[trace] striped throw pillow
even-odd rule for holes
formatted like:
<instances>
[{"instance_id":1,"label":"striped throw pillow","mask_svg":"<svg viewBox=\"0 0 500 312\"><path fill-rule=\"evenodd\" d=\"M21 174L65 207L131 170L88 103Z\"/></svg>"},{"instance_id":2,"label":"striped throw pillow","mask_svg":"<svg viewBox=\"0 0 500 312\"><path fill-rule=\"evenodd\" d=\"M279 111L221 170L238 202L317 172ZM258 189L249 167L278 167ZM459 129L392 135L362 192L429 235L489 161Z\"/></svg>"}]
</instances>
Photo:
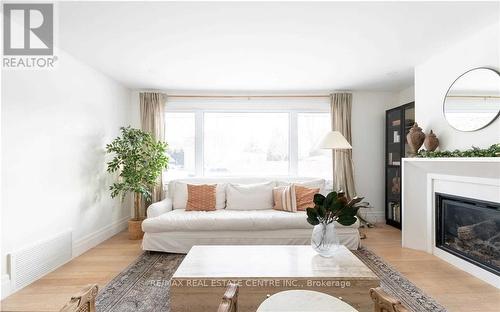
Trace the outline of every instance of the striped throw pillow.
<instances>
[{"instance_id":1,"label":"striped throw pillow","mask_svg":"<svg viewBox=\"0 0 500 312\"><path fill-rule=\"evenodd\" d=\"M294 185L285 186L277 187L273 188L274 205L273 209L283 211L292 212L296 212L297 210L296 200L295 189Z\"/></svg>"}]
</instances>

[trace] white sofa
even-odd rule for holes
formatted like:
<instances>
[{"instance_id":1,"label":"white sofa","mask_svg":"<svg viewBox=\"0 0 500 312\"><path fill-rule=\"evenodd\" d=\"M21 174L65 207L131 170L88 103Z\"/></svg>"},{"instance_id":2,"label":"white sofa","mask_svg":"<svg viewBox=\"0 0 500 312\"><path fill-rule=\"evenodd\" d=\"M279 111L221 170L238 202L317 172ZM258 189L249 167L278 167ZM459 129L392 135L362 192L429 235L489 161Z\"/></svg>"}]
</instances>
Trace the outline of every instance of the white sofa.
<instances>
[{"instance_id":1,"label":"white sofa","mask_svg":"<svg viewBox=\"0 0 500 312\"><path fill-rule=\"evenodd\" d=\"M249 185L259 183L272 182L273 186L292 182L303 183L322 184L322 193L327 193L324 186L324 180L308 178L260 178L190 178L171 181L168 187L168 197L162 201L155 203L148 207L147 218L141 225L145 233L142 244L144 250L178 253L187 253L193 245L285 245L290 244L305 245L310 244L312 226L307 223L305 212L301 211L294 213L256 207L251 210L240 210L235 208L233 203L226 202L227 184ZM218 209L214 211L185 211L186 191L185 184L218 184L217 205ZM338 223L337 227L340 243L351 249L357 249L359 245L359 223L357 222L351 226L343 226ZM227 196L228 200L236 201L232 197ZM270 196L267 192L264 196Z\"/></svg>"}]
</instances>

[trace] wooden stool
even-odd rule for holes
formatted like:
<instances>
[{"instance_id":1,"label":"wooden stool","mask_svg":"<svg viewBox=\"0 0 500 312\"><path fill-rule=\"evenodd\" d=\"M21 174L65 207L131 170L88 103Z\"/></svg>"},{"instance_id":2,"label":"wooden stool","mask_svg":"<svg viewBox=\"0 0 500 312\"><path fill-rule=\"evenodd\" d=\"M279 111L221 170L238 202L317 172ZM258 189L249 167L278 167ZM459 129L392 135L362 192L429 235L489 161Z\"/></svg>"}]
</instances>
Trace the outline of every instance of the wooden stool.
<instances>
[{"instance_id":1,"label":"wooden stool","mask_svg":"<svg viewBox=\"0 0 500 312\"><path fill-rule=\"evenodd\" d=\"M395 299L390 296L379 287L370 289L370 296L374 302L374 312L409 312L401 303L400 301Z\"/></svg>"},{"instance_id":2,"label":"wooden stool","mask_svg":"<svg viewBox=\"0 0 500 312\"><path fill-rule=\"evenodd\" d=\"M59 312L96 312L95 304L95 300L98 292L98 287L95 283L87 286L77 295L71 298L71 299Z\"/></svg>"},{"instance_id":3,"label":"wooden stool","mask_svg":"<svg viewBox=\"0 0 500 312\"><path fill-rule=\"evenodd\" d=\"M237 284L235 284L229 283L226 289L225 293L219 306L217 312L237 312L238 308L237 309L238 302L237 304L238 294L239 288Z\"/></svg>"}]
</instances>

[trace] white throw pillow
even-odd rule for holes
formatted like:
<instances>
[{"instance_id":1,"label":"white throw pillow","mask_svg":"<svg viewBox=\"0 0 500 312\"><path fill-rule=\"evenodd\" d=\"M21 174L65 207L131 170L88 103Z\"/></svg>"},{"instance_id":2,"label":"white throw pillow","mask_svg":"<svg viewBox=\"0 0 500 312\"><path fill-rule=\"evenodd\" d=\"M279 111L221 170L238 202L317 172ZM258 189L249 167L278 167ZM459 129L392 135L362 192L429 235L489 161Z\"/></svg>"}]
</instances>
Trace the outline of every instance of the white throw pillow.
<instances>
[{"instance_id":1,"label":"white throw pillow","mask_svg":"<svg viewBox=\"0 0 500 312\"><path fill-rule=\"evenodd\" d=\"M272 209L274 204L273 195L273 189L275 186L275 182L268 182L266 183L242 185L243 184L227 184L226 191L227 205L226 209L231 210L257 210Z\"/></svg>"},{"instance_id":2,"label":"white throw pillow","mask_svg":"<svg viewBox=\"0 0 500 312\"><path fill-rule=\"evenodd\" d=\"M196 185L209 184L214 185L210 183L194 183L178 182L174 182L174 190L172 196L173 209L185 209L186 207L188 197L187 184ZM226 202L225 190L226 184L217 184L216 189L216 209L224 209Z\"/></svg>"},{"instance_id":3,"label":"white throw pillow","mask_svg":"<svg viewBox=\"0 0 500 312\"><path fill-rule=\"evenodd\" d=\"M300 182L293 182L277 181L277 185L278 187L283 186L287 186L293 184L309 188L319 188L322 195L325 191L326 181L323 179L317 179L319 180L315 180Z\"/></svg>"}]
</instances>

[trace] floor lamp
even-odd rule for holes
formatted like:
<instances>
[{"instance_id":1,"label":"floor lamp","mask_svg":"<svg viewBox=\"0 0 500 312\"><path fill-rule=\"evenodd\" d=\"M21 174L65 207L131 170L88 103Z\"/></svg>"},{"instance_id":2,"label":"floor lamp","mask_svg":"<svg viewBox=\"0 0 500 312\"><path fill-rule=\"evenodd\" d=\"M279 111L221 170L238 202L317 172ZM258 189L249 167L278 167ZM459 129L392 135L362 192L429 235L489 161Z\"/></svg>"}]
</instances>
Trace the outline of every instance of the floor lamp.
<instances>
[{"instance_id":1,"label":"floor lamp","mask_svg":"<svg viewBox=\"0 0 500 312\"><path fill-rule=\"evenodd\" d=\"M348 141L345 138L339 131L329 131L323 138L320 142L319 144L319 148L323 149L338 150L344 151L353 149L352 148L352 147ZM335 182L335 174L336 168L333 168L333 182ZM342 189L342 186L335 186L337 187L341 187ZM335 162L333 162L333 163L335 167Z\"/></svg>"},{"instance_id":2,"label":"floor lamp","mask_svg":"<svg viewBox=\"0 0 500 312\"><path fill-rule=\"evenodd\" d=\"M319 144L319 148L324 149L338 150L346 152L346 150L351 150L352 146L339 131L330 131L322 139ZM360 219L361 223L369 227L372 227L372 225L359 215L359 211L357 217ZM333 168L333 183L335 180L335 168ZM341 188L343 186L336 186Z\"/></svg>"}]
</instances>

